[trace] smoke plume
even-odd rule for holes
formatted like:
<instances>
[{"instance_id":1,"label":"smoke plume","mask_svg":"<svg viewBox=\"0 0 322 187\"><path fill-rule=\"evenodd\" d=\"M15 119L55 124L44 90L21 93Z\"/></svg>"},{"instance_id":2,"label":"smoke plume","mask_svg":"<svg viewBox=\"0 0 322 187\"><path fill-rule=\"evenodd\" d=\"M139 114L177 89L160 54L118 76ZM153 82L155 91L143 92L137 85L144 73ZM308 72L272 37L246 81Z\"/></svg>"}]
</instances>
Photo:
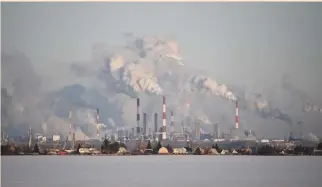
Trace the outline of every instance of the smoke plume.
<instances>
[{"instance_id":1,"label":"smoke plume","mask_svg":"<svg viewBox=\"0 0 322 187\"><path fill-rule=\"evenodd\" d=\"M162 107L162 95L166 96L168 102L167 111L174 110L177 125L188 116L205 124L212 124L220 119L225 126L222 130L228 129L233 126L235 113L234 102L238 99L240 107L240 119L245 128L256 127L260 129L258 118L283 121L287 126L292 126L292 116L288 110L280 107L273 99L264 97L265 93L253 93L246 89L240 89L237 85L219 84L214 77L187 67L181 54L179 45L174 39L157 36L138 36L126 34L127 41L124 47L108 48L103 44L94 45L92 49L92 60L77 62L72 62L65 66L64 71L68 71L69 80L76 80L53 91L47 92L41 89L44 85L41 76L34 71L30 61L24 54L18 52L10 53L2 53L2 86L1 95L2 103L1 110L3 127L6 131L24 133L30 125L38 132L49 134L57 134L66 135L68 131L68 110L71 106L73 110L73 122L77 131L91 137L95 136L94 113L96 108L100 108L100 122L107 125L105 131L123 126L128 129L135 126L136 114L136 97L140 97L141 103L140 110L146 112L147 116L151 116L156 112L161 113ZM288 84L285 77L282 81L282 88L291 92L300 93ZM304 111L321 111L321 108L306 106ZM302 93L296 96L305 101L306 95ZM61 76L56 71L56 76Z\"/></svg>"}]
</instances>

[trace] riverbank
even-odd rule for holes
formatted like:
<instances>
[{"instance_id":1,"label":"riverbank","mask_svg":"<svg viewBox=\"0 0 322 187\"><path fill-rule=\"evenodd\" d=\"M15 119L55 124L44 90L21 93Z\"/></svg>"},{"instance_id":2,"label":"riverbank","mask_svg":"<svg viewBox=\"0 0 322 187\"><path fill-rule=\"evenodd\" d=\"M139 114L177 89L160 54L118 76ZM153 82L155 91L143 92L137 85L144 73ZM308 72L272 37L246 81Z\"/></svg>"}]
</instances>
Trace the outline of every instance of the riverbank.
<instances>
[{"instance_id":1,"label":"riverbank","mask_svg":"<svg viewBox=\"0 0 322 187\"><path fill-rule=\"evenodd\" d=\"M253 154L248 155L242 154L228 154L224 155L220 154L215 155L207 154L200 155L192 154L140 154L142 155L134 154L127 154L123 155L115 154L76 154L56 155L52 155L34 154L15 154L11 155L0 155L3 156L44 156L105 156L109 157L122 156L124 157L129 156L218 156L216 157L221 156L322 156L322 154L312 155L294 154L271 154L267 155Z\"/></svg>"},{"instance_id":2,"label":"riverbank","mask_svg":"<svg viewBox=\"0 0 322 187\"><path fill-rule=\"evenodd\" d=\"M125 145L124 143L112 142L104 141L100 148L88 147L79 144L77 148L67 149L61 149L45 148L41 145L35 144L33 148L26 145L16 146L13 144L1 145L1 155L18 155L22 156L27 155L59 155L63 156L68 155L81 155L117 156L121 156L160 155L221 155L219 156L228 155L232 155L236 156L241 155L259 155L282 156L322 155L322 144L320 143L316 148L312 147L304 147L300 145L291 147L282 147L267 145L256 146L252 147L232 148L228 149L223 147L219 147L217 144L202 146L201 144L194 147L190 145L182 147L172 148L170 145L164 146L159 142L151 144L151 142L140 142L132 146L128 147L130 144Z\"/></svg>"}]
</instances>

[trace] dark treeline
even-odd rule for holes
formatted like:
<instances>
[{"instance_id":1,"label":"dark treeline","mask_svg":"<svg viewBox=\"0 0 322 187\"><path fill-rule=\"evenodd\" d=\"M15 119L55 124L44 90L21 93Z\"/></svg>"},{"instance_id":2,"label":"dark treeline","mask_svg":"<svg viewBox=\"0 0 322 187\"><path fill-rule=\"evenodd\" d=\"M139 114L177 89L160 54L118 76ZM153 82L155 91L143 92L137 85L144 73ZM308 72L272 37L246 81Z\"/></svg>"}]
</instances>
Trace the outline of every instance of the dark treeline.
<instances>
[{"instance_id":1,"label":"dark treeline","mask_svg":"<svg viewBox=\"0 0 322 187\"><path fill-rule=\"evenodd\" d=\"M47 149L43 149L39 148L38 144L35 144L31 149L28 145L16 146L13 144L9 144L5 145L1 145L1 155L47 155L48 153ZM78 147L74 153L71 154L79 154L79 150L81 147L80 143L78 146Z\"/></svg>"},{"instance_id":2,"label":"dark treeline","mask_svg":"<svg viewBox=\"0 0 322 187\"><path fill-rule=\"evenodd\" d=\"M317 150L321 150L322 146L322 142L321 144L320 142L316 148L312 147L305 147L301 145L298 145L291 149L285 149L268 145L264 145L258 148L257 153L259 155L277 155L281 154L292 155L313 155L315 149Z\"/></svg>"},{"instance_id":3,"label":"dark treeline","mask_svg":"<svg viewBox=\"0 0 322 187\"><path fill-rule=\"evenodd\" d=\"M315 147L305 147L301 145L298 145L291 149L276 147L268 145L263 145L253 150L249 148L244 147L240 149L236 149L237 154L242 155L290 155L321 155L322 151L322 142ZM163 147L160 141L156 142L155 141L149 142L145 145L142 142L138 141L136 150L127 153L127 148L125 144L117 142L112 142L106 139L103 142L101 146L101 154L116 154L120 152L120 148L122 147L126 150L126 154L137 155L146 155L159 154L159 150ZM30 148L28 145L16 146L13 144L8 144L4 145L1 145L1 155L45 155L48 153L46 149L42 149L36 144ZM223 149L219 148L218 144L213 144L211 148L203 148L198 147L193 150L190 146L185 147L187 154L202 155L206 154L210 154L214 152L214 149L217 153L221 153ZM169 145L164 146L167 150L169 154L173 154L173 148ZM69 154L80 154L79 150L83 147L79 143L75 151L75 152ZM315 150L320 150L320 152L315 153ZM232 150L229 151L232 152Z\"/></svg>"},{"instance_id":4,"label":"dark treeline","mask_svg":"<svg viewBox=\"0 0 322 187\"><path fill-rule=\"evenodd\" d=\"M40 154L40 152L39 148L37 144L35 144L33 148L31 148L27 145L20 146L16 146L13 144L9 144L5 145L1 145L1 155L14 155L31 154Z\"/></svg>"},{"instance_id":5,"label":"dark treeline","mask_svg":"<svg viewBox=\"0 0 322 187\"><path fill-rule=\"evenodd\" d=\"M112 142L106 139L105 139L102 144L101 147L101 152L104 154L115 154L119 151L120 147L122 147L126 149L126 148L125 144L117 142Z\"/></svg>"}]
</instances>

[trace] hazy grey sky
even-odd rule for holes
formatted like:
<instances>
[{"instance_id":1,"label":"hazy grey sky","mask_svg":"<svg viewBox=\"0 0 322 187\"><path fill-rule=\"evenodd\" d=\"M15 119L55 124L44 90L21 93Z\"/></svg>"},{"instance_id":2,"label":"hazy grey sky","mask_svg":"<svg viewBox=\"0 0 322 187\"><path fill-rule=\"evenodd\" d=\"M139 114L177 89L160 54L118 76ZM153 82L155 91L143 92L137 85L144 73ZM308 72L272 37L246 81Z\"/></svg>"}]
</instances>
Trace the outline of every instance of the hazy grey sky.
<instances>
[{"instance_id":1,"label":"hazy grey sky","mask_svg":"<svg viewBox=\"0 0 322 187\"><path fill-rule=\"evenodd\" d=\"M131 32L137 35L152 34L169 35L180 43L182 53L188 65L207 71L222 82L231 82L252 87L279 82L284 73L289 74L292 81L300 83L299 88L314 91L313 97L322 96L321 76L322 70L322 3L193 3L152 3L49 3L2 3L1 10L2 49L15 48L25 53L35 63L37 70L41 70L45 73L51 73L50 68L59 62L79 60L86 60L90 58L92 45L97 42L104 42L110 46L124 44L123 33Z\"/></svg>"}]
</instances>

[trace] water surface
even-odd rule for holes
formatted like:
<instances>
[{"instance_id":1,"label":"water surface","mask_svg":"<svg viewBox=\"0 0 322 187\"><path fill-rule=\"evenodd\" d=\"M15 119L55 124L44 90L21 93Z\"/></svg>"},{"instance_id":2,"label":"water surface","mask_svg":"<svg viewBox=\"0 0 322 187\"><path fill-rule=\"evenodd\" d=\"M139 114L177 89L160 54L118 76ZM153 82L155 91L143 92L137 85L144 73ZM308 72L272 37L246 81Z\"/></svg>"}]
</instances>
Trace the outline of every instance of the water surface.
<instances>
[{"instance_id":1,"label":"water surface","mask_svg":"<svg viewBox=\"0 0 322 187\"><path fill-rule=\"evenodd\" d=\"M213 186L225 187L321 187L322 167L322 157L302 156L295 157L287 156L275 156L271 157L265 156L124 156L122 157L104 156L1 156L2 187L56 187L60 186L95 187L194 187Z\"/></svg>"}]
</instances>

